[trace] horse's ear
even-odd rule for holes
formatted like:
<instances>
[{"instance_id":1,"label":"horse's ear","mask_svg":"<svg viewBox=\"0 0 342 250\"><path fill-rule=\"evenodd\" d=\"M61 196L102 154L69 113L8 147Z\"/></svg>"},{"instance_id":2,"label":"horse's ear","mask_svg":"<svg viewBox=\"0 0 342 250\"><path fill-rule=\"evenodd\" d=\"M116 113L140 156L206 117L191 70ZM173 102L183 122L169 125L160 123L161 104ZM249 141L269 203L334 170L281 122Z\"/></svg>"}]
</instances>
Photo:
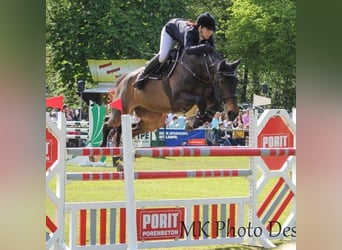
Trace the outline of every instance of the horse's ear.
<instances>
[{"instance_id":1,"label":"horse's ear","mask_svg":"<svg viewBox=\"0 0 342 250\"><path fill-rule=\"evenodd\" d=\"M217 71L223 71L226 64L225 60L221 60L218 64L217 67Z\"/></svg>"},{"instance_id":2,"label":"horse's ear","mask_svg":"<svg viewBox=\"0 0 342 250\"><path fill-rule=\"evenodd\" d=\"M237 67L240 63L241 61L241 58L238 59L234 61L235 62L230 63L230 65L235 71Z\"/></svg>"}]
</instances>

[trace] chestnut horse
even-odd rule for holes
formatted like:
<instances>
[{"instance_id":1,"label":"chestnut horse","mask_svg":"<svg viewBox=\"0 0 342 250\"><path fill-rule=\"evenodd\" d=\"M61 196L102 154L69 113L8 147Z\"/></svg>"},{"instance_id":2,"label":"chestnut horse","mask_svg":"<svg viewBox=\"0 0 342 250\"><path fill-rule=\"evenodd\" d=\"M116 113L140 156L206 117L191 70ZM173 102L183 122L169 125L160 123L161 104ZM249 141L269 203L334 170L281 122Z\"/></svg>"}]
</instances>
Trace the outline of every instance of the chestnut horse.
<instances>
[{"instance_id":1,"label":"chestnut horse","mask_svg":"<svg viewBox=\"0 0 342 250\"><path fill-rule=\"evenodd\" d=\"M172 67L171 71L160 69L159 77L150 77L146 80L144 88L140 90L132 87L139 73L143 68L137 69L118 78L116 82L117 87L113 99L114 100L121 98L122 104L122 112L117 109L112 109L111 116L109 120L104 124L102 146L106 146L107 137L111 128L119 128L117 132L121 133L121 114L134 114L140 118L140 122L133 128L133 136L158 129L164 125L167 113L185 113L191 109L196 104L198 108L198 112L188 125L193 128L199 127L205 121L211 119L207 114L206 110L209 108L217 108L223 105L224 109L227 113L229 120L233 120L237 114L239 110L237 103L236 90L238 81L236 69L241 60L237 60L231 63L227 62L215 51L207 55L188 55L183 51L177 50L177 56L169 66L166 62L163 67ZM120 136L116 135L118 139L115 146L119 146Z\"/></svg>"}]
</instances>

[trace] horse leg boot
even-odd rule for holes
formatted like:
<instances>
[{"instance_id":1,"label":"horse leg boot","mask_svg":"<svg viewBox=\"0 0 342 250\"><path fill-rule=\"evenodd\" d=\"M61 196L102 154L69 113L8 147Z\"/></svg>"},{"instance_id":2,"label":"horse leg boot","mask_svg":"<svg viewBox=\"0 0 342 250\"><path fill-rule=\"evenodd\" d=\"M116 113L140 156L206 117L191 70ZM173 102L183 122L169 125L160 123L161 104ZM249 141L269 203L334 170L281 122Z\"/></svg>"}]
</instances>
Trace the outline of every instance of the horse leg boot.
<instances>
[{"instance_id":1,"label":"horse leg boot","mask_svg":"<svg viewBox=\"0 0 342 250\"><path fill-rule=\"evenodd\" d=\"M149 61L145 67L144 71L140 73L137 77L137 79L135 83L134 82L134 87L138 89L142 89L144 85L146 77L151 73L158 67L162 64L159 61L159 54L157 54Z\"/></svg>"}]
</instances>

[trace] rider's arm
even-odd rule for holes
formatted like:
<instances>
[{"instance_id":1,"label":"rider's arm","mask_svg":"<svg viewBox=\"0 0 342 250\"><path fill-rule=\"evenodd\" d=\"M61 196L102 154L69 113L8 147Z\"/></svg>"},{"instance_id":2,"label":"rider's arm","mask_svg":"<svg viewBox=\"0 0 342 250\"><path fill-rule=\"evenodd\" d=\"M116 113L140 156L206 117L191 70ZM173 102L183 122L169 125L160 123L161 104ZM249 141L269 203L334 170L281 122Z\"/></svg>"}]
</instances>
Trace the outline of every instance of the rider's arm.
<instances>
[{"instance_id":1,"label":"rider's arm","mask_svg":"<svg viewBox=\"0 0 342 250\"><path fill-rule=\"evenodd\" d=\"M187 32L185 32L184 37L184 44L185 52L190 55L197 54L207 54L212 52L213 50L213 38L210 42L209 39L207 42L209 43L202 44L198 44L198 40L199 40L198 36L198 31L194 29L193 29Z\"/></svg>"},{"instance_id":2,"label":"rider's arm","mask_svg":"<svg viewBox=\"0 0 342 250\"><path fill-rule=\"evenodd\" d=\"M211 45L205 44L199 44L201 45L190 46L186 48L185 47L185 52L189 55L198 54L196 55L203 54L209 54L213 51L213 47Z\"/></svg>"}]
</instances>

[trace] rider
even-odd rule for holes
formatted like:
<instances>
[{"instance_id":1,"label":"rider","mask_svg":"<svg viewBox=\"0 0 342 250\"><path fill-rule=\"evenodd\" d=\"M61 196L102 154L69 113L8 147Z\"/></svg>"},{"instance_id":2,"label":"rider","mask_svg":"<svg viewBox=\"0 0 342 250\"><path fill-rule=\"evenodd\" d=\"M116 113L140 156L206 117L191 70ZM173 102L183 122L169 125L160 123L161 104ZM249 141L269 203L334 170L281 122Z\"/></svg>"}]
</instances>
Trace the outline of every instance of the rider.
<instances>
[{"instance_id":1,"label":"rider","mask_svg":"<svg viewBox=\"0 0 342 250\"><path fill-rule=\"evenodd\" d=\"M150 60L145 67L144 71L139 74L135 83L134 82L134 87L138 89L142 89L144 85L146 77L165 62L172 47L175 41L179 43L184 47L186 53L190 55L193 54L208 54L212 52L214 48L214 41L212 36L216 29L215 19L210 13L203 13L197 17L196 23L195 21L178 18L171 19L163 28L161 32L160 47L159 53Z\"/></svg>"}]
</instances>

